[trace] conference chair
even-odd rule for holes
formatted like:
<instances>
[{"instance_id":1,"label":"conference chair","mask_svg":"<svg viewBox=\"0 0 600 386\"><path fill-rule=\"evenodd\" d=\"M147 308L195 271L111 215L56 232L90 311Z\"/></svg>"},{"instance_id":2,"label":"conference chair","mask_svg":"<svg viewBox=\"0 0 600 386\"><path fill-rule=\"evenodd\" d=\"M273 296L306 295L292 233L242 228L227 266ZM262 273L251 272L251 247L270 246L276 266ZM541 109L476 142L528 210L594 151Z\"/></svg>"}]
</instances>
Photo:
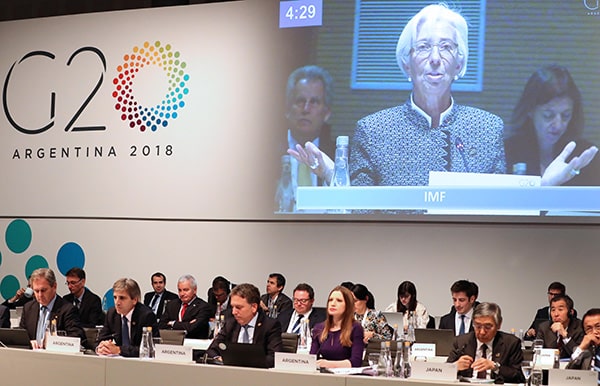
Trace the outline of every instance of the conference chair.
<instances>
[{"instance_id":1,"label":"conference chair","mask_svg":"<svg viewBox=\"0 0 600 386\"><path fill-rule=\"evenodd\" d=\"M379 339L371 339L366 346L363 359L362 366L369 366L368 361L368 357L370 353L377 353L381 352L381 343L386 341ZM396 358L397 348L397 341L391 339L390 349L392 358Z\"/></svg>"},{"instance_id":2,"label":"conference chair","mask_svg":"<svg viewBox=\"0 0 600 386\"><path fill-rule=\"evenodd\" d=\"M178 330L160 329L159 332L162 344L177 345L183 345L185 337L185 330Z\"/></svg>"},{"instance_id":3,"label":"conference chair","mask_svg":"<svg viewBox=\"0 0 600 386\"><path fill-rule=\"evenodd\" d=\"M298 334L290 333L282 333L282 352L291 353L296 353L297 351L299 336Z\"/></svg>"}]
</instances>

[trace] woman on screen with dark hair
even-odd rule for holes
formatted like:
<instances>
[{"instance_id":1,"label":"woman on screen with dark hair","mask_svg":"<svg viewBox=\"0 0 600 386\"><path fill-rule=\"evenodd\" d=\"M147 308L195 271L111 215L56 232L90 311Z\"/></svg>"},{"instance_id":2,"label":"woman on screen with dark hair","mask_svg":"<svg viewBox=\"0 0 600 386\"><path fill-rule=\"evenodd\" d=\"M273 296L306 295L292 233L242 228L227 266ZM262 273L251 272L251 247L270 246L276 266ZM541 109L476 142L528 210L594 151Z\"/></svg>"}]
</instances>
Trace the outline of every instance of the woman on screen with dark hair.
<instances>
[{"instance_id":1,"label":"woman on screen with dark hair","mask_svg":"<svg viewBox=\"0 0 600 386\"><path fill-rule=\"evenodd\" d=\"M515 174L540 175L550 168L553 161L565 147L575 147L571 142L575 142L578 148L587 149L586 152L596 154L597 148L581 138L584 127L584 116L581 94L568 70L564 67L557 65L550 65L539 69L531 75L513 112L510 135L505 142L505 148L508 172ZM592 156L593 160L585 170L581 170L585 165L575 160L562 182L568 185L600 185L600 158ZM563 162L569 160L569 154L560 154Z\"/></svg>"},{"instance_id":2,"label":"woman on screen with dark hair","mask_svg":"<svg viewBox=\"0 0 600 386\"><path fill-rule=\"evenodd\" d=\"M366 286L356 283L352 289L354 300L354 316L357 321L360 322L364 330L364 342L366 343L372 338L377 339L388 340L392 338L393 332L393 328L387 324L387 321L384 315L379 311L375 311L375 302L373 296Z\"/></svg>"},{"instance_id":3,"label":"woman on screen with dark hair","mask_svg":"<svg viewBox=\"0 0 600 386\"><path fill-rule=\"evenodd\" d=\"M363 340L363 330L360 324L354 320L354 303L352 292L348 289L341 286L337 286L330 292L327 303L327 319L323 322L316 324L312 332L312 341L310 354L317 354L317 366L326 368L343 367L360 367L362 363L362 359L364 347Z\"/></svg>"},{"instance_id":4,"label":"woman on screen with dark hair","mask_svg":"<svg viewBox=\"0 0 600 386\"><path fill-rule=\"evenodd\" d=\"M468 24L461 14L441 3L426 6L410 19L402 31L396 46L396 59L399 67L412 85L412 93L405 103L370 114L358 121L350 148L349 165L351 184L355 186L428 186L430 172L507 173L503 139L504 125L500 117L483 110L460 104L453 99L451 89L452 83L465 75L468 61ZM563 161L574 149L568 146L542 176L542 184L559 185L590 162L597 149L589 149L568 163ZM333 172L334 163L312 143L307 142L304 147L298 145L295 150L288 150L289 154L310 166L313 172L329 181Z\"/></svg>"},{"instance_id":5,"label":"woman on screen with dark hair","mask_svg":"<svg viewBox=\"0 0 600 386\"><path fill-rule=\"evenodd\" d=\"M429 315L425 306L417 300L417 293L416 286L411 281L404 281L398 286L397 295L397 301L389 305L385 310L387 312L401 312L404 316L404 326L407 327L408 323L409 313L415 316L416 328L426 328L429 321Z\"/></svg>"}]
</instances>

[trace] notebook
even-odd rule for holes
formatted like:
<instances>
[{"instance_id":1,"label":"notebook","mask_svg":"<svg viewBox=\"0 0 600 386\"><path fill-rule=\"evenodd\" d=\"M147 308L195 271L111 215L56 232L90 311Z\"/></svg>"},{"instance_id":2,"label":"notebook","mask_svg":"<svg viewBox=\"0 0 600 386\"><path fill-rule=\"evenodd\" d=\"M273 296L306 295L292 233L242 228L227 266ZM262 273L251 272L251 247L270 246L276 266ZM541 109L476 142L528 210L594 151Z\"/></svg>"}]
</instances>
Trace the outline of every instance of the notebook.
<instances>
[{"instance_id":1,"label":"notebook","mask_svg":"<svg viewBox=\"0 0 600 386\"><path fill-rule=\"evenodd\" d=\"M244 367L265 368L267 367L266 362L266 354L262 345L255 344L233 343L220 343L219 349L224 365Z\"/></svg>"},{"instance_id":2,"label":"notebook","mask_svg":"<svg viewBox=\"0 0 600 386\"><path fill-rule=\"evenodd\" d=\"M436 343L436 356L448 356L452 349L455 336L453 330L449 329L415 329L415 341L418 343Z\"/></svg>"},{"instance_id":3,"label":"notebook","mask_svg":"<svg viewBox=\"0 0 600 386\"><path fill-rule=\"evenodd\" d=\"M31 349L31 345L29 336L26 330L24 329L0 328L0 346L4 346L8 347L15 348Z\"/></svg>"}]
</instances>

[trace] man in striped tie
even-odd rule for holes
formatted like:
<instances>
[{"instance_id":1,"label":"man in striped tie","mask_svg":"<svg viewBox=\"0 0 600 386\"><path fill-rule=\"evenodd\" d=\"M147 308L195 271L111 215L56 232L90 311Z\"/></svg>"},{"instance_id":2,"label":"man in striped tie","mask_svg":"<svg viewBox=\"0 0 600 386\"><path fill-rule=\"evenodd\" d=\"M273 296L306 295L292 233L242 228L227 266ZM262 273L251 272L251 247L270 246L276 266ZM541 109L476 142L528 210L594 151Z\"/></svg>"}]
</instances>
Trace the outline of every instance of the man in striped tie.
<instances>
[{"instance_id":1,"label":"man in striped tie","mask_svg":"<svg viewBox=\"0 0 600 386\"><path fill-rule=\"evenodd\" d=\"M314 326L315 324L324 321L326 318L326 313L324 309L320 308L313 308L314 298L314 290L309 284L301 283L296 286L293 292L293 310L280 318L284 332L299 334L302 320L308 320L310 331Z\"/></svg>"}]
</instances>

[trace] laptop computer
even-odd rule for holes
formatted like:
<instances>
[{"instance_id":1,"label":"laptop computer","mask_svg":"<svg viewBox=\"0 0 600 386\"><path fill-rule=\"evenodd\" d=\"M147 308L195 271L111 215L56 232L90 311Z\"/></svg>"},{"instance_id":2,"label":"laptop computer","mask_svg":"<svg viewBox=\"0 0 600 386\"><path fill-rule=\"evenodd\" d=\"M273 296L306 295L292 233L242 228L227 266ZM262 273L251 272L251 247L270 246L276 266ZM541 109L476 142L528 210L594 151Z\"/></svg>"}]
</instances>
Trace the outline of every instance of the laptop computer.
<instances>
[{"instance_id":1,"label":"laptop computer","mask_svg":"<svg viewBox=\"0 0 600 386\"><path fill-rule=\"evenodd\" d=\"M399 330L402 331L404 323L404 314L400 312L385 311L381 313L385 316L385 317L387 321L388 322L386 323L392 327L397 324Z\"/></svg>"},{"instance_id":2,"label":"laptop computer","mask_svg":"<svg viewBox=\"0 0 600 386\"><path fill-rule=\"evenodd\" d=\"M267 368L266 361L266 354L262 345L255 344L233 343L223 343L219 345L220 352L224 365L243 367Z\"/></svg>"},{"instance_id":3,"label":"laptop computer","mask_svg":"<svg viewBox=\"0 0 600 386\"><path fill-rule=\"evenodd\" d=\"M455 339L454 331L450 329L415 329L415 341L418 343L436 343L436 356L448 356L451 351L452 351L454 339Z\"/></svg>"},{"instance_id":4,"label":"laptop computer","mask_svg":"<svg viewBox=\"0 0 600 386\"><path fill-rule=\"evenodd\" d=\"M26 330L24 329L0 328L0 346L14 348L31 349L31 345L29 336Z\"/></svg>"}]
</instances>

